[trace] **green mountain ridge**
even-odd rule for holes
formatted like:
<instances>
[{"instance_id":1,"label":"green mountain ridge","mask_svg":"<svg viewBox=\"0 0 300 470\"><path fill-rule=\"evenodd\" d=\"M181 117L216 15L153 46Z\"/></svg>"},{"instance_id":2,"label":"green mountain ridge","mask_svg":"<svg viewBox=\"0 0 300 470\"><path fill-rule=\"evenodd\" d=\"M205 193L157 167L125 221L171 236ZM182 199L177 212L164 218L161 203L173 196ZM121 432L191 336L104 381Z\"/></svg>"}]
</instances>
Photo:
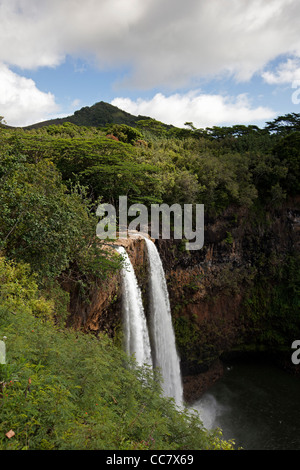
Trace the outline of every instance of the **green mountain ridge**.
<instances>
[{"instance_id":1,"label":"green mountain ridge","mask_svg":"<svg viewBox=\"0 0 300 470\"><path fill-rule=\"evenodd\" d=\"M45 126L62 124L66 122L70 122L79 126L95 127L104 126L108 124L125 124L129 126L134 126L138 120L152 119L150 117L140 116L135 116L108 103L102 101L96 103L90 107L86 106L74 112L74 114L66 117L53 119L37 123L24 127L24 129L37 129Z\"/></svg>"}]
</instances>

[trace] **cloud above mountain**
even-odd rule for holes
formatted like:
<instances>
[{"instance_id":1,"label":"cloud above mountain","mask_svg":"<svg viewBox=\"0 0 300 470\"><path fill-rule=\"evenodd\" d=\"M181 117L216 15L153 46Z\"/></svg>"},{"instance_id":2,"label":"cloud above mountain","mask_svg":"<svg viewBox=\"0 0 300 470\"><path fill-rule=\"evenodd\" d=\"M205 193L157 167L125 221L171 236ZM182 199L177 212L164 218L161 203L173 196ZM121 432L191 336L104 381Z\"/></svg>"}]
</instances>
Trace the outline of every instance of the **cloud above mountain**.
<instances>
[{"instance_id":1,"label":"cloud above mountain","mask_svg":"<svg viewBox=\"0 0 300 470\"><path fill-rule=\"evenodd\" d=\"M0 64L0 113L11 126L25 126L46 118L49 114L58 112L58 107L55 101L54 95L50 93L44 93L37 88L33 80L22 77L8 69L6 65Z\"/></svg>"},{"instance_id":2,"label":"cloud above mountain","mask_svg":"<svg viewBox=\"0 0 300 470\"><path fill-rule=\"evenodd\" d=\"M117 98L112 101L112 104L135 115L150 116L165 123L174 125L180 127L184 127L185 122L192 122L198 128L204 128L223 123L232 124L237 122L244 123L265 119L270 119L275 117L274 111L266 107L253 107L247 95L240 95L235 98L218 95L210 95L192 91L185 94L174 94L167 97L160 93L156 94L151 100L139 99L135 101L127 98Z\"/></svg>"},{"instance_id":3,"label":"cloud above mountain","mask_svg":"<svg viewBox=\"0 0 300 470\"><path fill-rule=\"evenodd\" d=\"M89 57L101 67L117 67L124 63L130 68L129 83L142 88L163 85L173 88L185 84L196 78L223 73L233 75L239 80L247 80L255 73L261 71L269 61L281 54L292 53L300 56L300 41L298 20L300 12L300 4L298 0L232 0L190 0L184 3L180 0L87 0L83 2L75 0L25 0L1 0L0 5L0 16L1 20L0 37L1 44L0 59L4 63L26 68L46 66L58 66L68 54Z\"/></svg>"},{"instance_id":4,"label":"cloud above mountain","mask_svg":"<svg viewBox=\"0 0 300 470\"><path fill-rule=\"evenodd\" d=\"M9 68L16 67L21 78L23 70L30 70L42 67L56 68L70 56L83 59L101 70L119 70L118 88L141 90L162 89L175 92L184 87L199 88L203 81L213 78L233 78L236 83L245 82L255 76L261 76L266 83L282 82L291 64L285 63L277 72L268 68L269 63L279 57L289 55L294 62L300 58L300 41L299 30L300 2L296 0L189 0L185 3L180 0L64 0L0 0L0 62ZM33 95L37 92L31 87ZM40 95L43 101L46 95Z\"/></svg>"}]
</instances>

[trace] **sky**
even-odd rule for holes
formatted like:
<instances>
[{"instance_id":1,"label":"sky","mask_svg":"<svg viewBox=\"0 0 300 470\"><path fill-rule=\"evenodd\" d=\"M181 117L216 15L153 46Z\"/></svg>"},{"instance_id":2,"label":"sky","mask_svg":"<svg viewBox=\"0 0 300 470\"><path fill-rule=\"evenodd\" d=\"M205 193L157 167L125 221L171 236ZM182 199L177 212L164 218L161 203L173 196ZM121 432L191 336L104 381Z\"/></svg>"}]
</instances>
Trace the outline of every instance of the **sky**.
<instances>
[{"instance_id":1,"label":"sky","mask_svg":"<svg viewBox=\"0 0 300 470\"><path fill-rule=\"evenodd\" d=\"M76 110L103 100L133 114L147 116L183 128L186 122L191 122L198 128L239 124L264 126L266 122L286 113L300 113L300 0L50 0L0 0L0 114L9 126L24 126L49 119L71 115Z\"/></svg>"}]
</instances>

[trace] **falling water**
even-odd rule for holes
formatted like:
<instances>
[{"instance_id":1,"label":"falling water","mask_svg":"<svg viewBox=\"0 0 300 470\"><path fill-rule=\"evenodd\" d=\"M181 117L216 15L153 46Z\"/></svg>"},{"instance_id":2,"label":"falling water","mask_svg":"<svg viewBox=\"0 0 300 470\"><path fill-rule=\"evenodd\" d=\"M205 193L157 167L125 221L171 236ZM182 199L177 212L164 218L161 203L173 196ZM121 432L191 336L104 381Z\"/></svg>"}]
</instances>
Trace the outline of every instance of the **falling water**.
<instances>
[{"instance_id":1,"label":"falling water","mask_svg":"<svg viewBox=\"0 0 300 470\"><path fill-rule=\"evenodd\" d=\"M136 360L139 365L147 364L152 365L151 351L148 331L142 300L141 291L138 285L133 267L124 247L119 246L117 250L123 257L125 261L125 265L122 269L123 295L124 327L125 331L125 350L130 355L134 355Z\"/></svg>"},{"instance_id":2,"label":"falling water","mask_svg":"<svg viewBox=\"0 0 300 470\"><path fill-rule=\"evenodd\" d=\"M173 397L177 405L182 405L183 401L183 393L179 357L177 353L174 333L172 324L168 290L165 275L160 256L154 243L149 239L145 238L148 252L150 275L150 306L151 310L150 321L153 362L155 367L159 367L163 381L162 386L164 394L169 397Z\"/></svg>"}]
</instances>

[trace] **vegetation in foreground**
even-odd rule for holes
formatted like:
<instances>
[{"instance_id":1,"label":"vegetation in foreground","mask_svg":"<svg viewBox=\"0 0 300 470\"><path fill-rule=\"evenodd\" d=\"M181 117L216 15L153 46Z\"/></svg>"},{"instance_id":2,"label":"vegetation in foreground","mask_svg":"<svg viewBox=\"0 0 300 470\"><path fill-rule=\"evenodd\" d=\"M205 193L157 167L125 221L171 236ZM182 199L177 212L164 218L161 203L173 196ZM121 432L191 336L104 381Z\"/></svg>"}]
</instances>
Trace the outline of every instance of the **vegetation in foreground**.
<instances>
[{"instance_id":1,"label":"vegetation in foreground","mask_svg":"<svg viewBox=\"0 0 300 470\"><path fill-rule=\"evenodd\" d=\"M6 336L7 364L0 364L0 450L113 450L122 449L142 450L159 449L231 449L233 444L225 442L217 432L211 433L204 429L198 416L190 412L177 410L173 401L162 397L158 381L147 368L137 368L131 360L104 335L99 338L59 327L55 323L53 316L53 303L41 297L35 279L29 273L29 266L11 263L0 257L0 335ZM15 434L11 437L6 437L10 430Z\"/></svg>"}]
</instances>

